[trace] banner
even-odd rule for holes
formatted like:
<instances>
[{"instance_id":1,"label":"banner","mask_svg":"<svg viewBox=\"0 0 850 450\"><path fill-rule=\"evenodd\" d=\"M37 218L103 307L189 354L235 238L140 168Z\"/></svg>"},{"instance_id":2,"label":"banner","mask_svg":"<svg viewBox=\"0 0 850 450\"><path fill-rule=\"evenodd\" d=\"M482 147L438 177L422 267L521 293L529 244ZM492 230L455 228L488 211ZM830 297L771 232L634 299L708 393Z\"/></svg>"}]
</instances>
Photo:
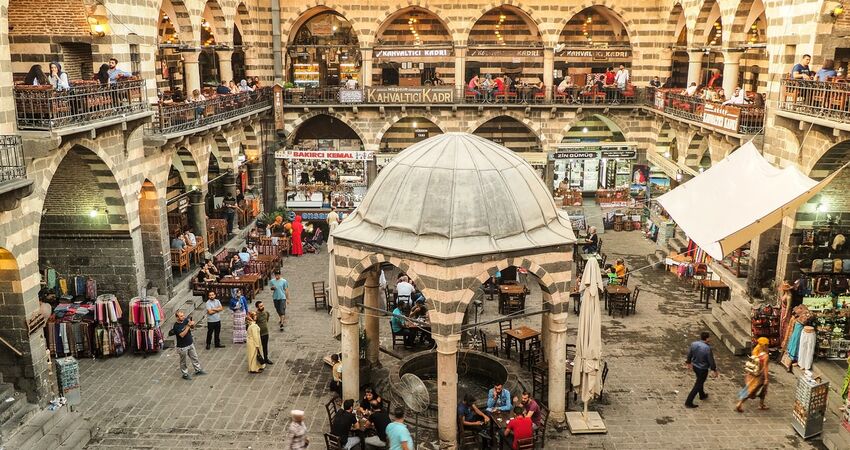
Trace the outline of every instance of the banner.
<instances>
[{"instance_id":1,"label":"banner","mask_svg":"<svg viewBox=\"0 0 850 450\"><path fill-rule=\"evenodd\" d=\"M599 48L600 49L591 48L587 49L565 49L557 52L555 56L578 59L590 59L594 61L607 61L611 60L618 61L623 61L632 58L632 53L631 49L611 49Z\"/></svg>"},{"instance_id":2,"label":"banner","mask_svg":"<svg viewBox=\"0 0 850 450\"><path fill-rule=\"evenodd\" d=\"M275 152L275 159L297 159L320 160L337 160L360 161L367 161L373 159L373 152L369 151L347 151L329 150L325 151L317 150L280 150Z\"/></svg>"},{"instance_id":3,"label":"banner","mask_svg":"<svg viewBox=\"0 0 850 450\"><path fill-rule=\"evenodd\" d=\"M477 49L469 49L467 53L467 57L478 58L487 57L485 58L496 57L543 57L543 50L540 48L522 49L498 48L479 48Z\"/></svg>"},{"instance_id":4,"label":"banner","mask_svg":"<svg viewBox=\"0 0 850 450\"><path fill-rule=\"evenodd\" d=\"M666 93L660 89L656 89L654 99L654 107L659 110L664 111L665 107L666 99Z\"/></svg>"},{"instance_id":5,"label":"banner","mask_svg":"<svg viewBox=\"0 0 850 450\"><path fill-rule=\"evenodd\" d=\"M340 103L363 103L363 91L360 89L341 89L338 91L339 99Z\"/></svg>"},{"instance_id":6,"label":"banner","mask_svg":"<svg viewBox=\"0 0 850 450\"><path fill-rule=\"evenodd\" d=\"M616 159L637 159L637 151L634 149L629 149L627 150L601 150L601 158Z\"/></svg>"},{"instance_id":7,"label":"banner","mask_svg":"<svg viewBox=\"0 0 850 450\"><path fill-rule=\"evenodd\" d=\"M374 51L374 58L409 58L432 57L447 57L452 55L452 49L442 48L444 49L378 49Z\"/></svg>"},{"instance_id":8,"label":"banner","mask_svg":"<svg viewBox=\"0 0 850 450\"><path fill-rule=\"evenodd\" d=\"M284 130L285 126L284 117L284 88L280 85L276 84L273 88L274 113L275 121L275 130L278 131Z\"/></svg>"},{"instance_id":9,"label":"banner","mask_svg":"<svg viewBox=\"0 0 850 450\"><path fill-rule=\"evenodd\" d=\"M366 89L366 101L370 103L406 103L411 104L450 103L454 103L454 88L450 87L399 87L382 86L378 87L370 87Z\"/></svg>"},{"instance_id":10,"label":"banner","mask_svg":"<svg viewBox=\"0 0 850 450\"><path fill-rule=\"evenodd\" d=\"M733 106L706 102L704 106L703 118L703 122L707 124L730 132L737 133L740 119L740 108Z\"/></svg>"}]
</instances>

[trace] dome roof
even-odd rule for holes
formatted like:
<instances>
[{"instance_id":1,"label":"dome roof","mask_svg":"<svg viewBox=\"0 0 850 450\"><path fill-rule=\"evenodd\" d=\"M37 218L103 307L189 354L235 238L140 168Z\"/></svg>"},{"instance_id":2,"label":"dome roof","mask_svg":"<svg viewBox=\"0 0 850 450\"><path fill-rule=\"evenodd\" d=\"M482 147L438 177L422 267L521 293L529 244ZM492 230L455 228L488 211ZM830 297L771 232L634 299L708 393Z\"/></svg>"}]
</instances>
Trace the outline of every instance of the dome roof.
<instances>
[{"instance_id":1,"label":"dome roof","mask_svg":"<svg viewBox=\"0 0 850 450\"><path fill-rule=\"evenodd\" d=\"M379 174L360 205L333 233L335 238L426 256L445 259L567 244L576 241L566 212L559 211L540 177L528 163L505 147L483 138L466 133L445 133L414 144L394 158Z\"/></svg>"}]
</instances>

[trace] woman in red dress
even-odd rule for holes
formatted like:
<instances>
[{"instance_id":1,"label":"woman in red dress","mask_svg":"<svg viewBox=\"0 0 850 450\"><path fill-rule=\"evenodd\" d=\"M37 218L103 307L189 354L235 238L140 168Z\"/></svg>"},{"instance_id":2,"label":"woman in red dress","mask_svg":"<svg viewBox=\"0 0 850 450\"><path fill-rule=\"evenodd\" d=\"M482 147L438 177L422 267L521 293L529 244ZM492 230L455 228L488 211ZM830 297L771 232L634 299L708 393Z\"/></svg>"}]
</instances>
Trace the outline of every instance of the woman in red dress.
<instances>
[{"instance_id":1,"label":"woman in red dress","mask_svg":"<svg viewBox=\"0 0 850 450\"><path fill-rule=\"evenodd\" d=\"M292 224L291 245L291 251L292 255L296 256L300 256L303 254L302 237L303 226L302 221L302 217L298 214Z\"/></svg>"}]
</instances>

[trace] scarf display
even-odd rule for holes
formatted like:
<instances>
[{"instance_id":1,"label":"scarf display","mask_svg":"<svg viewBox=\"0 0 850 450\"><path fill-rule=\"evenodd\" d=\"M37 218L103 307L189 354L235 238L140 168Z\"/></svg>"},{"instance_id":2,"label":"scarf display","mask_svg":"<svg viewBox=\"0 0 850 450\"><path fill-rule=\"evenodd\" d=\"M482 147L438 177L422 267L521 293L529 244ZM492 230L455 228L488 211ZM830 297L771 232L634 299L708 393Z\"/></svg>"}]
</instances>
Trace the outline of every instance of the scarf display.
<instances>
[{"instance_id":1,"label":"scarf display","mask_svg":"<svg viewBox=\"0 0 850 450\"><path fill-rule=\"evenodd\" d=\"M161 322L161 308L158 300L154 297L144 297L146 298L135 297L130 301L129 310L130 331L129 335L130 347L134 352L151 353L157 352L162 349L163 341L163 336L160 328Z\"/></svg>"},{"instance_id":2,"label":"scarf display","mask_svg":"<svg viewBox=\"0 0 850 450\"><path fill-rule=\"evenodd\" d=\"M122 327L119 321L123 316L123 312L117 298L111 294L104 294L97 297L95 304L95 318L98 325L95 331L95 345L99 356L120 356L126 350L126 342L124 336Z\"/></svg>"}]
</instances>

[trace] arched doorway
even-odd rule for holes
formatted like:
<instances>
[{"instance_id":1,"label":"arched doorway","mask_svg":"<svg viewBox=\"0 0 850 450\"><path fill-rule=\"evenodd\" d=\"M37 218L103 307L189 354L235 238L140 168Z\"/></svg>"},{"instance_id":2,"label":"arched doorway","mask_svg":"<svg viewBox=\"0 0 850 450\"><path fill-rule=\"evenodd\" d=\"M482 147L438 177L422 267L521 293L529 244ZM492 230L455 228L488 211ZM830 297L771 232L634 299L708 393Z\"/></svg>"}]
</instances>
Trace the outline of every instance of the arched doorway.
<instances>
[{"instance_id":1,"label":"arched doorway","mask_svg":"<svg viewBox=\"0 0 850 450\"><path fill-rule=\"evenodd\" d=\"M159 15L157 27L157 38L158 50L156 56L157 68L156 69L157 89L164 91L166 97L170 97L172 92L179 88L181 91L185 91L184 81L185 77L181 55L179 51L180 47L194 40L191 23L189 23L189 15L182 1L175 5L169 0L163 0Z\"/></svg>"},{"instance_id":2,"label":"arched doorway","mask_svg":"<svg viewBox=\"0 0 850 450\"><path fill-rule=\"evenodd\" d=\"M724 43L724 28L719 3L715 0L706 0L703 4L696 23L701 24L702 28L698 26L695 32L695 39L696 45L704 46L705 50L701 68L701 75L697 83L697 85L717 89L722 88L722 81L724 57L722 50Z\"/></svg>"},{"instance_id":3,"label":"arched doorway","mask_svg":"<svg viewBox=\"0 0 850 450\"><path fill-rule=\"evenodd\" d=\"M688 48L688 31L684 11L681 4L676 4L671 12L668 22L668 26L672 29L675 37L675 42L672 50L671 61L671 71L669 83L670 87L683 88L687 86L687 80L689 57L687 52Z\"/></svg>"},{"instance_id":4,"label":"arched doorway","mask_svg":"<svg viewBox=\"0 0 850 450\"><path fill-rule=\"evenodd\" d=\"M185 147L181 147L172 154L172 159L166 186L166 206L169 242L189 229L195 234L206 238L206 216L202 208L193 207L197 199L191 198L199 192L203 195L205 188L201 183L199 168L191 152ZM179 267L173 267L173 275L175 279L184 276L183 270ZM197 262L194 258L190 258L192 264ZM202 196L199 202L203 203Z\"/></svg>"},{"instance_id":5,"label":"arched doorway","mask_svg":"<svg viewBox=\"0 0 850 450\"><path fill-rule=\"evenodd\" d=\"M566 188L588 192L604 189L628 188L631 182L632 164L637 155L635 146L626 142L624 134L618 125L603 115L594 114L583 117L569 128L563 137L554 161L554 176L557 188L563 179L567 184Z\"/></svg>"},{"instance_id":6,"label":"arched doorway","mask_svg":"<svg viewBox=\"0 0 850 450\"><path fill-rule=\"evenodd\" d=\"M157 289L160 294L170 296L172 287L172 276L170 268L170 258L166 257L168 253L169 243L162 226L165 203L158 193L154 184L150 180L145 180L141 187L139 194L139 213L145 269L146 285Z\"/></svg>"},{"instance_id":7,"label":"arched doorway","mask_svg":"<svg viewBox=\"0 0 850 450\"><path fill-rule=\"evenodd\" d=\"M54 269L60 277L80 276L94 278L99 293L113 293L121 299L127 301L138 294L141 268L137 266L133 242L130 232L125 202L118 184L109 167L93 152L81 146L74 146L64 157L53 175L46 193L39 231L39 265L42 270ZM71 287L69 282L69 295L87 295L77 286Z\"/></svg>"},{"instance_id":8,"label":"arched doorway","mask_svg":"<svg viewBox=\"0 0 850 450\"><path fill-rule=\"evenodd\" d=\"M454 69L453 44L451 34L442 19L430 11L420 7L410 7L391 14L378 29L373 57L376 70L372 80L363 84L372 85L416 86L437 84L454 85Z\"/></svg>"},{"instance_id":9,"label":"arched doorway","mask_svg":"<svg viewBox=\"0 0 850 450\"><path fill-rule=\"evenodd\" d=\"M298 87L338 86L349 76L360 82L361 57L357 36L348 20L335 11L325 7L317 7L308 11L299 21L301 25L290 36L287 58L287 77Z\"/></svg>"},{"instance_id":10,"label":"arched doorway","mask_svg":"<svg viewBox=\"0 0 850 450\"><path fill-rule=\"evenodd\" d=\"M478 19L470 30L468 39L467 63L464 82L470 80L475 73L484 78L488 75L494 78L506 75L516 82L522 81L536 84L543 80L543 41L537 25L525 12L514 6L502 5L487 12Z\"/></svg>"},{"instance_id":11,"label":"arched doorway","mask_svg":"<svg viewBox=\"0 0 850 450\"><path fill-rule=\"evenodd\" d=\"M604 6L592 6L581 11L570 19L560 34L558 50L555 56L555 69L558 73L557 82L565 76L570 76L575 84L581 86L587 85L592 74L598 78L609 68L617 69L620 64L631 70L632 52L629 34L621 17L614 11Z\"/></svg>"},{"instance_id":12,"label":"arched doorway","mask_svg":"<svg viewBox=\"0 0 850 450\"><path fill-rule=\"evenodd\" d=\"M251 25L250 17L245 3L240 3L237 7L237 13L233 28L233 51L231 65L234 81L238 81L246 78L248 69L247 53L246 50L251 50L249 40L255 39L252 35L253 31ZM222 80L226 82L231 80Z\"/></svg>"},{"instance_id":13,"label":"arched doorway","mask_svg":"<svg viewBox=\"0 0 850 450\"><path fill-rule=\"evenodd\" d=\"M741 87L745 92L753 93L766 94L767 90L769 59L766 31L768 22L765 13L765 7L762 0L744 0L739 3L735 16L730 37L730 47L740 47L745 49L740 56L737 77L738 82L733 84Z\"/></svg>"},{"instance_id":14,"label":"arched doorway","mask_svg":"<svg viewBox=\"0 0 850 450\"><path fill-rule=\"evenodd\" d=\"M202 13L201 30L201 51L198 62L200 75L201 88L214 88L219 84L221 72L219 59L216 49L221 45L230 45L227 41L228 35L228 31L225 27L224 15L220 7L216 0L208 0Z\"/></svg>"},{"instance_id":15,"label":"arched doorway","mask_svg":"<svg viewBox=\"0 0 850 450\"><path fill-rule=\"evenodd\" d=\"M431 121L423 117L404 117L393 124L381 137L380 148L381 153L386 153L395 154L405 149L415 143L428 138L442 133L441 129Z\"/></svg>"}]
</instances>

